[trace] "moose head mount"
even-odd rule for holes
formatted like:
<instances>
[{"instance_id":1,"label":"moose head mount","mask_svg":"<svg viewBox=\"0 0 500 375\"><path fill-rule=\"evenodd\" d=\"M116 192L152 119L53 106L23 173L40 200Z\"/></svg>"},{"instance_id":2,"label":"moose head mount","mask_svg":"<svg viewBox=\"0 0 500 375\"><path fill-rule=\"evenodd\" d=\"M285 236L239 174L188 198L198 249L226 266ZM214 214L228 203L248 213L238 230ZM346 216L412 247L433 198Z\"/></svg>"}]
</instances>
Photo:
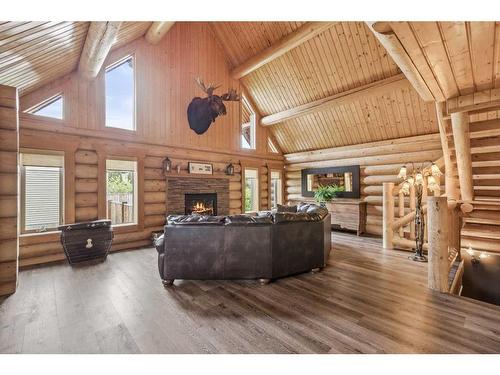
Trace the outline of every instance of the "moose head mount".
<instances>
[{"instance_id":1,"label":"moose head mount","mask_svg":"<svg viewBox=\"0 0 500 375\"><path fill-rule=\"evenodd\" d=\"M226 93L220 96L212 94L221 85L215 86L211 83L207 87L199 77L195 80L198 85L208 96L204 98L196 97L192 100L187 109L188 120L190 128L199 135L205 133L218 116L226 115L226 108L223 101L239 101L240 97L234 89L231 89Z\"/></svg>"}]
</instances>

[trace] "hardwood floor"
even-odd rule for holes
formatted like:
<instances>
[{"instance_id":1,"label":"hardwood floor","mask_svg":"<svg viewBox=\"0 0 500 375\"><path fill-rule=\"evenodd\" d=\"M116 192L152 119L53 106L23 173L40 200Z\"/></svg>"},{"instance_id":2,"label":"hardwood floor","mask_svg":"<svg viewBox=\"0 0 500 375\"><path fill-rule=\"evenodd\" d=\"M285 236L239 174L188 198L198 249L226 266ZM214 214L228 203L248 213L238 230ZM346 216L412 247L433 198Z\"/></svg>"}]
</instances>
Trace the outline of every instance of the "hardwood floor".
<instances>
[{"instance_id":1,"label":"hardwood floor","mask_svg":"<svg viewBox=\"0 0 500 375\"><path fill-rule=\"evenodd\" d=\"M485 353L500 353L500 307L465 298L430 292L426 286L426 265L408 261L408 252L382 251L380 239L357 237L352 235L335 233L333 237L334 248L328 266L322 272L281 279L264 286L252 281L177 281L172 289L164 289L158 276L155 249L147 249L111 254L105 263L78 268L63 264L22 271L17 293L0 304L0 353Z\"/></svg>"}]
</instances>

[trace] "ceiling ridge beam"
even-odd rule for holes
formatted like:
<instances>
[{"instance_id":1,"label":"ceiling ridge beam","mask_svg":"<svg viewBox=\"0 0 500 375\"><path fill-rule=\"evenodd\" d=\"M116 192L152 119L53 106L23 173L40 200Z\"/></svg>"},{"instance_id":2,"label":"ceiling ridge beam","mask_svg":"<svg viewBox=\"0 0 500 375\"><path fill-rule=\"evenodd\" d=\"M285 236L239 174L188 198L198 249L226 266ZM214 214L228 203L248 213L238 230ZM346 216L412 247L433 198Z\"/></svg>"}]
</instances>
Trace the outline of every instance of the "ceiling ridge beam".
<instances>
[{"instance_id":1,"label":"ceiling ridge beam","mask_svg":"<svg viewBox=\"0 0 500 375\"><path fill-rule=\"evenodd\" d=\"M163 21L159 22L153 22L147 31L145 35L145 39L151 44L155 44L159 43L162 39L173 26L176 23L173 21Z\"/></svg>"},{"instance_id":2,"label":"ceiling ridge beam","mask_svg":"<svg viewBox=\"0 0 500 375\"><path fill-rule=\"evenodd\" d=\"M416 67L408 53L391 27L389 22L365 22L376 38L385 49L410 82L422 99L427 102L438 100L439 101L445 101L444 95L438 98L435 98L425 81Z\"/></svg>"},{"instance_id":3,"label":"ceiling ridge beam","mask_svg":"<svg viewBox=\"0 0 500 375\"><path fill-rule=\"evenodd\" d=\"M79 74L86 79L90 80L96 78L109 52L122 22L118 21L109 22L91 22L80 58L78 69Z\"/></svg>"},{"instance_id":4,"label":"ceiling ridge beam","mask_svg":"<svg viewBox=\"0 0 500 375\"><path fill-rule=\"evenodd\" d=\"M253 56L231 71L232 78L239 79L245 76L276 59L309 40L322 33L337 23L338 22L308 22L303 25L293 32L287 35L269 47L254 56Z\"/></svg>"},{"instance_id":5,"label":"ceiling ridge beam","mask_svg":"<svg viewBox=\"0 0 500 375\"><path fill-rule=\"evenodd\" d=\"M367 84L311 102L270 115L261 118L261 125L266 126L274 125L284 121L299 117L312 113L321 111L331 107L341 105L361 98L370 95L374 95L401 87L410 86L409 82L406 78L404 74L398 74L394 76Z\"/></svg>"}]
</instances>

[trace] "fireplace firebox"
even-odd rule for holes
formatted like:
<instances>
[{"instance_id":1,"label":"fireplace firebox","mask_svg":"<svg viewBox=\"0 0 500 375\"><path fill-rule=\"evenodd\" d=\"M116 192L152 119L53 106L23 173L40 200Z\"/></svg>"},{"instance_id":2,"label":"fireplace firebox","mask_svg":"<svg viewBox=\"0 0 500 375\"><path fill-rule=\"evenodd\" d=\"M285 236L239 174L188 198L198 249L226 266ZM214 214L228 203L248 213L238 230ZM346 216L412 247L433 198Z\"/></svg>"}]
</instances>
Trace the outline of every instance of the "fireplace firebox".
<instances>
[{"instance_id":1,"label":"fireplace firebox","mask_svg":"<svg viewBox=\"0 0 500 375\"><path fill-rule=\"evenodd\" d=\"M192 214L207 215L217 215L217 193L185 193L185 214L188 215Z\"/></svg>"}]
</instances>

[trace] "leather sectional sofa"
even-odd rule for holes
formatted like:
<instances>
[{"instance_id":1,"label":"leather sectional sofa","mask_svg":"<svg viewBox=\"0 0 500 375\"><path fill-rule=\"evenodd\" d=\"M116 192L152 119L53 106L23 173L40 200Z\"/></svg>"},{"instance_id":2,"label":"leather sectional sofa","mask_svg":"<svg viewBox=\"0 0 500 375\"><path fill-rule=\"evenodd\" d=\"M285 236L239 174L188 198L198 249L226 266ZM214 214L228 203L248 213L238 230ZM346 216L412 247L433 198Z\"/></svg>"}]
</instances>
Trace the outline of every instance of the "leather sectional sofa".
<instances>
[{"instance_id":1,"label":"leather sectional sofa","mask_svg":"<svg viewBox=\"0 0 500 375\"><path fill-rule=\"evenodd\" d=\"M315 271L325 267L331 248L330 215L326 209L313 204L300 204L296 206L287 206L286 212L260 212L255 215L203 216L196 215L168 216L164 234L157 240L156 247L158 251L158 265L160 276L165 286L172 285L175 279L195 279L199 280L228 279L258 279L264 284L273 279L309 271Z\"/></svg>"}]
</instances>

